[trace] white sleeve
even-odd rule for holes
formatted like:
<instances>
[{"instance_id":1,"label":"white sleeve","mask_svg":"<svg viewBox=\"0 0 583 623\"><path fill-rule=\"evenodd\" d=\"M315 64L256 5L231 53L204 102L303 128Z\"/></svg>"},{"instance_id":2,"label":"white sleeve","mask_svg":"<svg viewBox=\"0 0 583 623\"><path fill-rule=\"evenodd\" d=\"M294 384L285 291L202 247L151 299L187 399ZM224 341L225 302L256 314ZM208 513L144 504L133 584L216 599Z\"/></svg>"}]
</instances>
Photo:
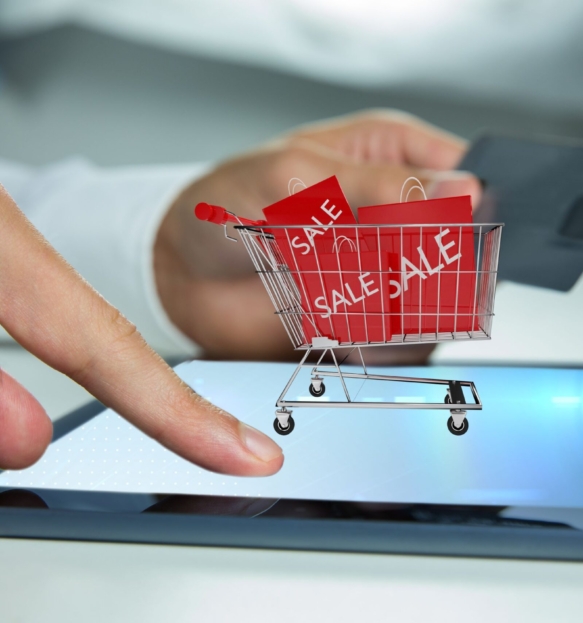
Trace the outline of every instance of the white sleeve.
<instances>
[{"instance_id":1,"label":"white sleeve","mask_svg":"<svg viewBox=\"0 0 583 623\"><path fill-rule=\"evenodd\" d=\"M40 168L31 168L0 160L0 181L32 222L48 240L85 279L132 322L154 349L164 356L195 355L197 346L177 329L169 319L158 297L153 268L153 248L158 228L169 207L182 190L208 169L207 165L180 165L128 167L112 169L99 168L83 160L75 159Z\"/></svg>"}]
</instances>

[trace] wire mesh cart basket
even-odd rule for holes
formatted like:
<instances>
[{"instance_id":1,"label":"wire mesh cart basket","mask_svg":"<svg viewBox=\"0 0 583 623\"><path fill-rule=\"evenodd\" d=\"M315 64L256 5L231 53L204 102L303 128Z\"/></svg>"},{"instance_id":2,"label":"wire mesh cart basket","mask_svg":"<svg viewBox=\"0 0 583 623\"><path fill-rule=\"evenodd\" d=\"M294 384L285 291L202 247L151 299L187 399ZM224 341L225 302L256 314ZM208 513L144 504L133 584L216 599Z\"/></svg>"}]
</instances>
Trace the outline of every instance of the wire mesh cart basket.
<instances>
[{"instance_id":1,"label":"wire mesh cart basket","mask_svg":"<svg viewBox=\"0 0 583 623\"><path fill-rule=\"evenodd\" d=\"M468 429L467 412L483 409L476 385L471 381L371 374L366 366L364 352L371 347L490 339L494 312L494 304L502 223L458 223L383 225L327 225L329 248L324 251L314 246L312 266L306 266L303 248L292 243L304 225L275 226L239 218L216 206L200 204L206 209L195 212L199 218L221 224L232 222L242 241L295 349L303 352L302 358L277 400L274 427L278 434L287 435L293 431L295 423L291 413L297 408L429 409L450 411L447 429L454 435L464 435ZM354 379L443 386L444 402L396 402L356 400L349 391L347 379ZM292 400L285 398L301 370L311 366L311 380L308 389L313 399ZM450 240L443 255L448 260L447 272L438 270L447 262L432 266L423 246L427 240L446 240ZM341 400L322 401L328 377L338 379L345 397ZM400 260L413 243L419 253L417 264L401 265ZM344 360L355 351L361 370L347 370L341 367ZM462 238L473 256L468 264L461 261ZM393 257L400 261L397 270L386 250L388 241L392 244ZM376 303L365 298L367 293L378 295ZM307 363L312 353L316 353L316 363ZM335 297L341 302L338 306L329 300ZM467 403L463 388L471 398Z\"/></svg>"}]
</instances>

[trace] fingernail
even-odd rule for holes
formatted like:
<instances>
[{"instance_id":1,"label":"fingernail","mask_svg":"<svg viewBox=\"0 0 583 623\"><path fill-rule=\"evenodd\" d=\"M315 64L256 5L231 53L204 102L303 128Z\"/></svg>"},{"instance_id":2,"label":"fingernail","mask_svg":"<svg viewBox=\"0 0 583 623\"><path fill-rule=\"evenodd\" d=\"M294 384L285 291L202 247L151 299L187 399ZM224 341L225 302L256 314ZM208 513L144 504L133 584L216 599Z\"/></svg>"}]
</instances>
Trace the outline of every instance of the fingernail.
<instances>
[{"instance_id":1,"label":"fingernail","mask_svg":"<svg viewBox=\"0 0 583 623\"><path fill-rule=\"evenodd\" d=\"M476 207L481 197L482 192L480 183L476 177L469 173L464 171L451 171L434 175L432 183L429 186L427 192L428 198L435 199L457 196L470 195L472 199L472 206Z\"/></svg>"},{"instance_id":2,"label":"fingernail","mask_svg":"<svg viewBox=\"0 0 583 623\"><path fill-rule=\"evenodd\" d=\"M263 461L268 462L282 455L282 449L271 439L256 429L241 422L240 427L241 437L248 450L258 458Z\"/></svg>"}]
</instances>

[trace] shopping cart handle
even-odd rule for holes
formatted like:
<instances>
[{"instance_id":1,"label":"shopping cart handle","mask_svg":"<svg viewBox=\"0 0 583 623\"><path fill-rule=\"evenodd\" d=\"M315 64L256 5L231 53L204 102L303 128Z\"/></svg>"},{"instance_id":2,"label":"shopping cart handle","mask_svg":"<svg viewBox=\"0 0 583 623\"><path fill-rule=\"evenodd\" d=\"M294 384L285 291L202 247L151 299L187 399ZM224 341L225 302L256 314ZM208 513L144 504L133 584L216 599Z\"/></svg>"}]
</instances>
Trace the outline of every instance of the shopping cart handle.
<instances>
[{"instance_id":1,"label":"shopping cart handle","mask_svg":"<svg viewBox=\"0 0 583 623\"><path fill-rule=\"evenodd\" d=\"M212 205L204 202L197 204L194 211L197 218L201 220L211 222L220 225L224 225L229 222L234 224L252 226L262 226L267 224L267 222L263 220L254 221L243 217L238 217L225 209L219 206Z\"/></svg>"}]
</instances>

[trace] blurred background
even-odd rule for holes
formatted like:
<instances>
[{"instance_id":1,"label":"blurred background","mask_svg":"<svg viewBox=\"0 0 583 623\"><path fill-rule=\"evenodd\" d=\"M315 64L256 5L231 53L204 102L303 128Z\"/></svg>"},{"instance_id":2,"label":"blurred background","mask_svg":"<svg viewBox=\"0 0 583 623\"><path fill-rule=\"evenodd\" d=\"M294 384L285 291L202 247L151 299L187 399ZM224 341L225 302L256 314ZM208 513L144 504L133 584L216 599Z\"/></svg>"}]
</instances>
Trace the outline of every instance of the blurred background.
<instances>
[{"instance_id":1,"label":"blurred background","mask_svg":"<svg viewBox=\"0 0 583 623\"><path fill-rule=\"evenodd\" d=\"M583 2L571 0L279 0L0 0L0 65L3 77L0 92L0 155L36 165L79 153L102 165L212 160L243 150L297 124L370 107L394 107L407 110L468 138L485 128L502 131L583 136Z\"/></svg>"},{"instance_id":2,"label":"blurred background","mask_svg":"<svg viewBox=\"0 0 583 623\"><path fill-rule=\"evenodd\" d=\"M371 107L391 107L405 110L470 139L485 130L527 135L552 135L583 139L583 2L575 0L231 0L0 0L0 158L39 165L74 156L83 156L100 165L213 161L246 149L298 124ZM583 347L558 337L542 346L532 339L516 342L516 327L524 327L524 310L537 311L544 319L559 308L565 315L563 329L575 330L583 299L581 283L569 294L543 292L510 284L500 287L494 341L475 354L456 345L438 349L435 360L583 363ZM13 347L2 346L0 363L35 392L53 418L88 399L85 393Z\"/></svg>"}]
</instances>

